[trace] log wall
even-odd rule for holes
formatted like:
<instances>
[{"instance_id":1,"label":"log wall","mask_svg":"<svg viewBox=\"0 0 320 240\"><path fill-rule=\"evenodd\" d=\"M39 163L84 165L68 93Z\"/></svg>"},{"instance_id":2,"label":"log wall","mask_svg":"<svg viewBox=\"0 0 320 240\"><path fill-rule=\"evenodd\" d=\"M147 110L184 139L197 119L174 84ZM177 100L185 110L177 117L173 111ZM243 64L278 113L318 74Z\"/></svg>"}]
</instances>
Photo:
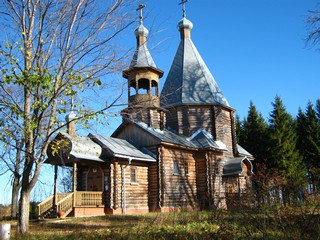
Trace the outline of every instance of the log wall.
<instances>
[{"instance_id":1,"label":"log wall","mask_svg":"<svg viewBox=\"0 0 320 240\"><path fill-rule=\"evenodd\" d=\"M198 209L197 195L196 176L196 164L195 160L193 156L193 151L169 148L170 147L163 147L161 156L162 166L162 177L161 181L162 201L162 209ZM174 161L178 161L178 173L174 173L174 166L173 168Z\"/></svg>"},{"instance_id":2,"label":"log wall","mask_svg":"<svg viewBox=\"0 0 320 240\"><path fill-rule=\"evenodd\" d=\"M235 151L234 147L236 143L235 142L235 128L233 120L233 112L230 110L223 108L220 106L214 106L215 129L216 133L215 134L215 139L220 141L224 143L227 147L228 151L225 152L225 157L233 158Z\"/></svg>"},{"instance_id":3,"label":"log wall","mask_svg":"<svg viewBox=\"0 0 320 240\"><path fill-rule=\"evenodd\" d=\"M233 157L234 153L235 145L235 126L233 116L233 111L218 105L205 105L201 106L195 105L191 105L189 106L181 106L175 107L168 109L167 118L166 116L167 121L166 125L174 130L180 134L190 137L194 133L200 128L204 129L212 135L214 139L222 142L227 145L228 150L225 155L227 157Z\"/></svg>"},{"instance_id":4,"label":"log wall","mask_svg":"<svg viewBox=\"0 0 320 240\"><path fill-rule=\"evenodd\" d=\"M139 211L143 210L144 212L148 212L148 208L149 200L148 196L149 191L148 174L148 166L139 164L134 161L130 164L127 162L118 162L116 159L111 165L111 174L110 179L111 179L110 200L110 209L119 211L123 213ZM131 169L134 169L136 174L136 181L131 181Z\"/></svg>"}]
</instances>

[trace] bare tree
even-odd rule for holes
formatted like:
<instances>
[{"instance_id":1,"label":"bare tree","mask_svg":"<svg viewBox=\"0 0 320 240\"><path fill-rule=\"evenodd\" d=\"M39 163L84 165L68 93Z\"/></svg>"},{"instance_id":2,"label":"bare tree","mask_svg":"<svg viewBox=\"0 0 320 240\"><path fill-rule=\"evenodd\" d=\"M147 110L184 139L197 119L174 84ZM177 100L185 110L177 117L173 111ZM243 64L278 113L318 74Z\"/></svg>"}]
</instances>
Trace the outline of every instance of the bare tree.
<instances>
[{"instance_id":1,"label":"bare tree","mask_svg":"<svg viewBox=\"0 0 320 240\"><path fill-rule=\"evenodd\" d=\"M307 42L313 46L318 46L320 42L320 9L317 9L309 11L309 17L306 19L308 27L309 32L308 30Z\"/></svg>"},{"instance_id":2,"label":"bare tree","mask_svg":"<svg viewBox=\"0 0 320 240\"><path fill-rule=\"evenodd\" d=\"M117 0L108 1L82 0L3 0L0 6L0 22L3 33L0 38L1 43L0 48L0 118L5 120L0 127L0 138L3 144L12 148L18 156L15 162L15 166L21 167L21 173L16 177L21 178L21 187L19 203L18 228L17 234L27 233L29 229L29 212L30 194L39 177L41 166L46 156L46 151L52 135L61 128L58 123L66 111L66 105L70 97L76 98L82 90L89 90L104 84L99 78L104 75L114 73L123 68L122 62L127 53L116 46L118 35L126 29L132 22L131 12L133 1ZM90 118L110 107L111 105L95 112L85 110L84 120ZM16 162L20 157L21 163ZM12 140L15 135L17 141Z\"/></svg>"},{"instance_id":3,"label":"bare tree","mask_svg":"<svg viewBox=\"0 0 320 240\"><path fill-rule=\"evenodd\" d=\"M18 196L21 186L21 168L22 152L21 150L23 146L23 141L20 137L15 135L7 129L2 136L1 142L5 143L0 145L1 154L0 156L0 160L4 166L1 168L4 170L3 174L8 171L12 174L11 183L12 188L11 211L11 218L14 219L17 217L18 210ZM6 137L4 140L4 135Z\"/></svg>"}]
</instances>

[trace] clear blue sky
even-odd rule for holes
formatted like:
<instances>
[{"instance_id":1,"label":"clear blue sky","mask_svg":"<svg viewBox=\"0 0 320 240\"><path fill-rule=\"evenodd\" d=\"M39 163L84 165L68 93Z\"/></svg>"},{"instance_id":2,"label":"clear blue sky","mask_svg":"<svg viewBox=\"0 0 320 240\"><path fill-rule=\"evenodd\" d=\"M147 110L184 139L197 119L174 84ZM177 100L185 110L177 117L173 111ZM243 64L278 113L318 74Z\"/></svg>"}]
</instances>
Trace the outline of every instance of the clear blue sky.
<instances>
[{"instance_id":1,"label":"clear blue sky","mask_svg":"<svg viewBox=\"0 0 320 240\"><path fill-rule=\"evenodd\" d=\"M281 97L289 113L296 117L300 106L304 110L309 100L313 103L320 98L320 51L306 45L305 39L308 33L306 21L309 11L320 7L317 0L224 0L202 1L190 0L186 3L187 17L194 25L191 34L192 40L206 63L230 105L242 119L247 115L250 102L251 100L267 121L272 108L272 104L277 94ZM158 68L164 71L164 75L160 82L160 89L165 80L180 40L177 24L182 17L182 10L179 4L180 0L166 0L160 1L151 0L142 2L146 5L144 9L144 26L149 29L148 47ZM134 25L126 38L125 44L130 48L135 46L135 38L133 32L138 25ZM121 117L113 120L106 133L111 134L121 122Z\"/></svg>"},{"instance_id":2,"label":"clear blue sky","mask_svg":"<svg viewBox=\"0 0 320 240\"><path fill-rule=\"evenodd\" d=\"M304 108L309 100L314 103L320 96L320 51L306 47L304 38L308 35L305 21L309 10L316 9L318 0L224 0L202 1L191 0L186 4L187 12L187 17L194 25L191 35L193 41L231 106L236 109L241 118L247 115L250 99L266 119L272 109L271 103L277 94L281 97L288 110L291 114L296 115L299 107ZM179 42L179 34L176 27L177 23L181 18L181 7L176 3L180 1L164 0L166 1L146 1L146 11L150 11L145 22L146 27L154 25L163 32L151 36L149 45L155 45L160 40L164 40L163 44L154 49L153 57L158 67L165 71L164 81ZM157 21L153 23L153 15Z\"/></svg>"},{"instance_id":3,"label":"clear blue sky","mask_svg":"<svg viewBox=\"0 0 320 240\"><path fill-rule=\"evenodd\" d=\"M194 27L191 33L192 40L196 46L231 106L235 109L242 119L247 115L249 104L251 99L263 116L267 119L272 108L271 104L277 94L281 97L288 111L295 116L299 107L305 108L309 100L314 103L320 96L320 51L306 47L304 39L308 35L305 21L309 10L315 9L319 1L313 0L209 0L205 1L191 0L186 5L188 19L193 22ZM144 24L150 31L148 46L158 68L162 69L165 73L162 79L162 86L168 72L180 40L177 24L182 17L182 11L178 0L142 1L146 6L144 10L145 19ZM6 203L10 202L9 193L10 187L6 184L7 180L0 176L0 203ZM124 45L130 48L135 47L135 39L133 32L137 25L132 27L126 38ZM112 120L105 133L109 136L121 121L121 117ZM36 195L41 194L40 199L46 197L47 192L46 185L42 185L36 189ZM45 171L40 181L47 182L46 178L51 176L53 171L50 167L46 167L50 171Z\"/></svg>"}]
</instances>

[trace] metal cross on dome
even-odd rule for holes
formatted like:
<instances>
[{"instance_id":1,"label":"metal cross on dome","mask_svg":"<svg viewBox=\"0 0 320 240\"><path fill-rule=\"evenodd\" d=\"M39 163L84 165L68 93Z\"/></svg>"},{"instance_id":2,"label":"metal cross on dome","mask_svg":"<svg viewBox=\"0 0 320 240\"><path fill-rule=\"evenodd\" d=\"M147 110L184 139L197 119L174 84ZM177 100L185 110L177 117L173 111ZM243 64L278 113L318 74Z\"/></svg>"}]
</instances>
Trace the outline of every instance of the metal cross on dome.
<instances>
[{"instance_id":1,"label":"metal cross on dome","mask_svg":"<svg viewBox=\"0 0 320 240\"><path fill-rule=\"evenodd\" d=\"M181 5L182 5L183 17L186 17L186 10L185 3L189 1L187 0L180 0L182 1L178 4Z\"/></svg>"},{"instance_id":2,"label":"metal cross on dome","mask_svg":"<svg viewBox=\"0 0 320 240\"><path fill-rule=\"evenodd\" d=\"M139 4L139 7L135 10L140 11L140 17L139 15L140 20L140 24L142 24L143 17L142 14L142 9L146 6L143 4Z\"/></svg>"}]
</instances>

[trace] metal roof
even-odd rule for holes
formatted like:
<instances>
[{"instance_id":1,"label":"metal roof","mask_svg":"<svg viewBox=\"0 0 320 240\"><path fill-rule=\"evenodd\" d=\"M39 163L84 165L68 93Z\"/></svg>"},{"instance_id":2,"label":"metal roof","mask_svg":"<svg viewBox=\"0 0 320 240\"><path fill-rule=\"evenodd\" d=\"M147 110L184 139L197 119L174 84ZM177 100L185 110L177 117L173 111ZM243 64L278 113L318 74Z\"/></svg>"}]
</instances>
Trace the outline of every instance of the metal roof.
<instances>
[{"instance_id":1,"label":"metal roof","mask_svg":"<svg viewBox=\"0 0 320 240\"><path fill-rule=\"evenodd\" d=\"M250 161L245 157L240 157L236 158L228 159L225 163L223 167L223 175L225 176L230 175L241 174L243 171L242 162L246 161L249 163L250 167L249 171L252 173L253 166L252 165L251 161Z\"/></svg>"},{"instance_id":2,"label":"metal roof","mask_svg":"<svg viewBox=\"0 0 320 240\"><path fill-rule=\"evenodd\" d=\"M64 132L59 132L56 137L50 144L48 150L48 158L45 163L58 163L63 165L71 163L73 158L80 159L84 159L90 161L101 162L105 162L101 156L102 150L101 146L94 142L88 137L82 136L72 136ZM62 148L61 153L64 157L56 155L53 154L50 148L51 144L55 145L55 142L63 141L63 139L67 139L68 147ZM70 157L65 156L71 156Z\"/></svg>"},{"instance_id":3,"label":"metal roof","mask_svg":"<svg viewBox=\"0 0 320 240\"><path fill-rule=\"evenodd\" d=\"M69 138L71 141L72 145L72 149L70 153L70 155L74 156L75 158L82 159L86 159L95 161L104 162L104 161L101 157L102 150L101 146L100 146L92 141L89 137L79 136L71 137L69 134Z\"/></svg>"},{"instance_id":4,"label":"metal roof","mask_svg":"<svg viewBox=\"0 0 320 240\"><path fill-rule=\"evenodd\" d=\"M214 139L212 135L204 129L200 128L190 137L190 140L199 148L214 148L222 150L227 150L226 146L224 144L220 144L216 141Z\"/></svg>"},{"instance_id":5,"label":"metal roof","mask_svg":"<svg viewBox=\"0 0 320 240\"><path fill-rule=\"evenodd\" d=\"M238 144L237 143L237 147L238 153L243 155L250 156L252 157L253 155L246 150Z\"/></svg>"},{"instance_id":6,"label":"metal roof","mask_svg":"<svg viewBox=\"0 0 320 240\"><path fill-rule=\"evenodd\" d=\"M146 45L139 45L141 46L137 46L136 50L135 50L133 58L130 64L129 68L138 67L152 67L156 68L156 65Z\"/></svg>"},{"instance_id":7,"label":"metal roof","mask_svg":"<svg viewBox=\"0 0 320 240\"><path fill-rule=\"evenodd\" d=\"M135 34L137 38L137 47L134 53L134 55L129 67L129 68L140 67L152 67L156 68L156 65L147 47L146 40L147 35L148 37L148 31L141 23L137 29L135 30Z\"/></svg>"},{"instance_id":8,"label":"metal roof","mask_svg":"<svg viewBox=\"0 0 320 240\"><path fill-rule=\"evenodd\" d=\"M182 146L196 149L213 148L220 150L227 150L225 146L222 142L218 141L214 141L212 135L203 129L199 129L191 138L187 138L186 136L177 134L177 133L169 129L164 129L162 130L150 127L145 123L139 121L135 121L131 119L130 120L131 123L141 128L162 142L170 143ZM125 126L123 123L116 131ZM130 121L128 119L127 123Z\"/></svg>"},{"instance_id":9,"label":"metal roof","mask_svg":"<svg viewBox=\"0 0 320 240\"><path fill-rule=\"evenodd\" d=\"M145 153L144 153L135 147L125 140L93 134L89 134L88 136L94 141L100 145L104 150L106 150L108 157L114 157L125 158L135 160L154 162L156 161L153 157Z\"/></svg>"},{"instance_id":10,"label":"metal roof","mask_svg":"<svg viewBox=\"0 0 320 240\"><path fill-rule=\"evenodd\" d=\"M159 130L161 129L156 129L152 127L150 127L146 124L142 122L132 122L135 124L148 132L158 139L163 142L172 143L174 144L192 148L197 148L197 146L190 141L184 136L183 135L179 135L167 129Z\"/></svg>"},{"instance_id":11,"label":"metal roof","mask_svg":"<svg viewBox=\"0 0 320 240\"><path fill-rule=\"evenodd\" d=\"M161 94L161 106L166 107L187 104L215 104L227 106L229 107L229 105L212 75L192 41L190 37L183 37L181 40L169 72L163 87Z\"/></svg>"}]
</instances>

